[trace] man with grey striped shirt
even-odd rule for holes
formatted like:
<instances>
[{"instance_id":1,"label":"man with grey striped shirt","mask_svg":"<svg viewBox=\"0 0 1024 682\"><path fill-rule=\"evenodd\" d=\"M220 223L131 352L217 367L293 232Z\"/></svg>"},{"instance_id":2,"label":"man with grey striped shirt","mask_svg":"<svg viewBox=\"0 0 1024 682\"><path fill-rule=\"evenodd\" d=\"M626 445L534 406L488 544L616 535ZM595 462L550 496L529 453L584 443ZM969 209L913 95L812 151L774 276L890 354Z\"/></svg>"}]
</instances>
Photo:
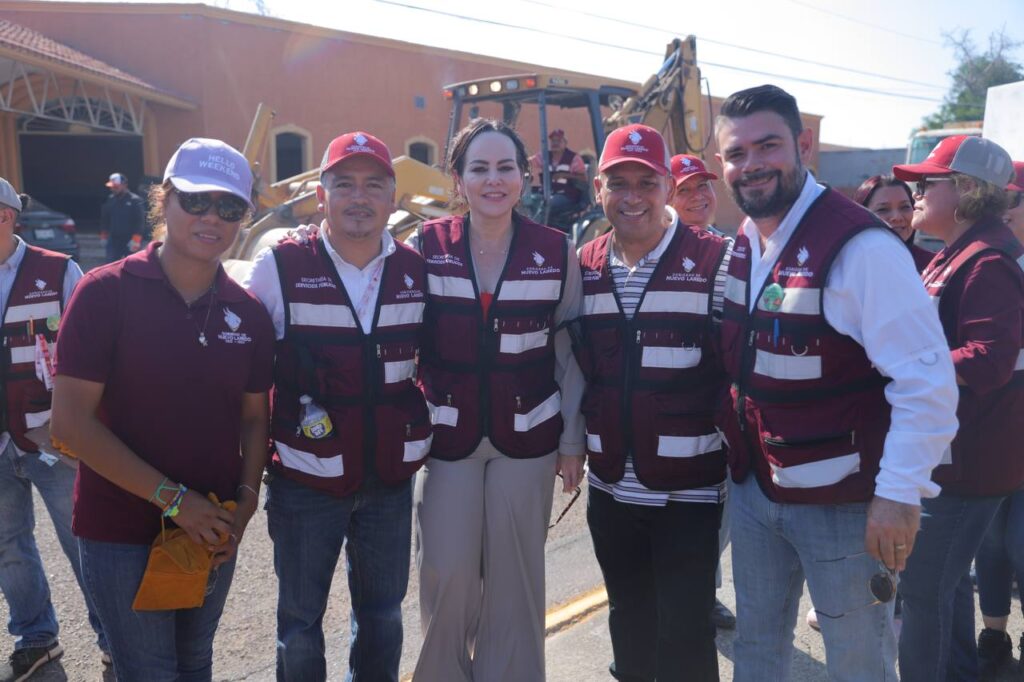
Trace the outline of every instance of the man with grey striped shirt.
<instances>
[{"instance_id":1,"label":"man with grey striped shirt","mask_svg":"<svg viewBox=\"0 0 1024 682\"><path fill-rule=\"evenodd\" d=\"M613 648L612 676L620 680L718 680L715 629L708 617L714 605L720 515L725 494L724 444L713 423L713 412L724 388L724 379L713 349L712 303L714 286L726 253L726 242L707 231L683 225L667 202L673 189L667 148L661 134L647 126L633 125L613 131L606 141L595 182L596 194L613 226L612 232L582 247L580 258L585 300L574 344L587 384L582 410L585 417L589 474L588 523L609 596L609 625Z\"/></svg>"}]
</instances>

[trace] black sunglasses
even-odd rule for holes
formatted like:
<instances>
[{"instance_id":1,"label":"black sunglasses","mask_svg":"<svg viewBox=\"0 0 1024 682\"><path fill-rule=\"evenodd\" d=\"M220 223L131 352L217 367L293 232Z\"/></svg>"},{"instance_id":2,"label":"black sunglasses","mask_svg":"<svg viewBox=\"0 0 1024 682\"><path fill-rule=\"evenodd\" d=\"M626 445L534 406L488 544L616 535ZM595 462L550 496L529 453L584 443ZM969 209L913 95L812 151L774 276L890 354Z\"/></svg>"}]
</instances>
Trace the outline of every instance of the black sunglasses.
<instances>
[{"instance_id":1,"label":"black sunglasses","mask_svg":"<svg viewBox=\"0 0 1024 682\"><path fill-rule=\"evenodd\" d=\"M874 599L871 603L837 615L826 613L815 607L815 611L818 616L834 619L841 618L851 612L868 607L891 602L896 597L897 587L895 573L879 561L880 570L871 576L868 584L869 590ZM863 555L864 552L835 559L819 560L823 563L836 562Z\"/></svg>"},{"instance_id":2,"label":"black sunglasses","mask_svg":"<svg viewBox=\"0 0 1024 682\"><path fill-rule=\"evenodd\" d=\"M926 177L921 179L916 182L916 194L922 196L924 195L929 187L937 182L952 181L954 178L947 176L941 177Z\"/></svg>"},{"instance_id":3,"label":"black sunglasses","mask_svg":"<svg viewBox=\"0 0 1024 682\"><path fill-rule=\"evenodd\" d=\"M582 491L580 486L576 486L572 494L573 495L568 503L557 517L555 521L548 526L549 530L554 528L566 515L580 497ZM562 473L557 474L558 478L562 478Z\"/></svg>"},{"instance_id":4,"label":"black sunglasses","mask_svg":"<svg viewBox=\"0 0 1024 682\"><path fill-rule=\"evenodd\" d=\"M214 206L219 219L229 222L238 222L245 216L249 208L248 203L238 196L226 194L214 200L211 192L183 192L179 190L174 190L178 197L179 204L186 213L198 216L206 214Z\"/></svg>"}]
</instances>

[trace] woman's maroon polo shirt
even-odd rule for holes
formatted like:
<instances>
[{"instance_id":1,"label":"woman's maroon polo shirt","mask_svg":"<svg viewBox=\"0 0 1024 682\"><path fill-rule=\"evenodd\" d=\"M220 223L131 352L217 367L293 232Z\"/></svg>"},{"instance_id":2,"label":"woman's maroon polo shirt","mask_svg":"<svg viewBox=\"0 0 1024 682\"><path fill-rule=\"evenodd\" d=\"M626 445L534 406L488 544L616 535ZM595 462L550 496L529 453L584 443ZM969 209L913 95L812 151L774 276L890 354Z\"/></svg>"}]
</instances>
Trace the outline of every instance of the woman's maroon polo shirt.
<instances>
[{"instance_id":1,"label":"woman's maroon polo shirt","mask_svg":"<svg viewBox=\"0 0 1024 682\"><path fill-rule=\"evenodd\" d=\"M206 295L189 307L168 281L158 261L155 242L145 251L87 273L76 288L62 320L57 345L57 374L105 384L99 417L132 451L174 481L202 493L215 492L220 499L234 499L241 475L240 422L243 394L267 392L272 384L274 333L270 318L261 303L219 269L215 293ZM82 464L76 481L73 520L74 534L96 541L149 544L160 530L160 512L154 505L118 487ZM204 327L208 346L202 346L197 338Z\"/></svg>"}]
</instances>

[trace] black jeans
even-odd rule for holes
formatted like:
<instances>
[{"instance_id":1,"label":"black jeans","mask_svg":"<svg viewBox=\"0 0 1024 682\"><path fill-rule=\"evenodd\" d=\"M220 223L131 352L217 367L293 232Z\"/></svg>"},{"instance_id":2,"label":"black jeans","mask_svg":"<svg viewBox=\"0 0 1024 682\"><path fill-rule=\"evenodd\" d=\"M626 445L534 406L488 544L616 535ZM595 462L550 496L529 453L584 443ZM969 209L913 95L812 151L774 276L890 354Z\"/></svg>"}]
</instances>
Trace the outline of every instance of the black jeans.
<instances>
[{"instance_id":1,"label":"black jeans","mask_svg":"<svg viewBox=\"0 0 1024 682\"><path fill-rule=\"evenodd\" d=\"M715 600L715 576L718 563L718 533L722 505L702 503L670 502L665 507L650 507L617 502L605 491L589 488L587 520L609 599L609 625L613 651L612 676L623 682L702 682L719 680L715 640L716 630L710 619Z\"/></svg>"}]
</instances>

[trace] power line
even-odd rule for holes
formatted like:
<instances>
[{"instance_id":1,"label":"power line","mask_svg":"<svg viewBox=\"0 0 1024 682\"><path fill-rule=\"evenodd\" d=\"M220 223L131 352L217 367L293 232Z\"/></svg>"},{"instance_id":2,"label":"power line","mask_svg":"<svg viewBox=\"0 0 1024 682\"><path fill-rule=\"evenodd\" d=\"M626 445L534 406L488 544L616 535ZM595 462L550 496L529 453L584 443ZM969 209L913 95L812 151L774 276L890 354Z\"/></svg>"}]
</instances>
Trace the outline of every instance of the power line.
<instances>
[{"instance_id":1,"label":"power line","mask_svg":"<svg viewBox=\"0 0 1024 682\"><path fill-rule=\"evenodd\" d=\"M701 42L709 43L798 62L852 73L866 76L942 90L947 90L946 86L920 82L879 73L865 71L839 65L802 58L771 51L718 40L702 36L698 37ZM519 0L525 3L566 11L581 15L608 21L613 21L621 25L662 32L667 30L663 27L653 26L587 11L562 7L550 2L545 2L541 0Z\"/></svg>"},{"instance_id":2,"label":"power line","mask_svg":"<svg viewBox=\"0 0 1024 682\"><path fill-rule=\"evenodd\" d=\"M641 54L652 55L663 58L664 54L659 52L610 43L527 26L514 24L476 17L409 4L395 0L375 0L376 2L415 10L427 13L455 18L498 27L517 29L557 38L566 38L579 42ZM730 70L782 79L801 83L897 98L939 103L943 100L932 97L920 96L871 88L840 84L730 65L702 60L700 64Z\"/></svg>"},{"instance_id":3,"label":"power line","mask_svg":"<svg viewBox=\"0 0 1024 682\"><path fill-rule=\"evenodd\" d=\"M902 32L883 26L865 21L861 19L824 8L802 0L789 0L791 3L829 15L833 16L877 30L886 32L903 37L941 46L943 42L920 36Z\"/></svg>"}]
</instances>

